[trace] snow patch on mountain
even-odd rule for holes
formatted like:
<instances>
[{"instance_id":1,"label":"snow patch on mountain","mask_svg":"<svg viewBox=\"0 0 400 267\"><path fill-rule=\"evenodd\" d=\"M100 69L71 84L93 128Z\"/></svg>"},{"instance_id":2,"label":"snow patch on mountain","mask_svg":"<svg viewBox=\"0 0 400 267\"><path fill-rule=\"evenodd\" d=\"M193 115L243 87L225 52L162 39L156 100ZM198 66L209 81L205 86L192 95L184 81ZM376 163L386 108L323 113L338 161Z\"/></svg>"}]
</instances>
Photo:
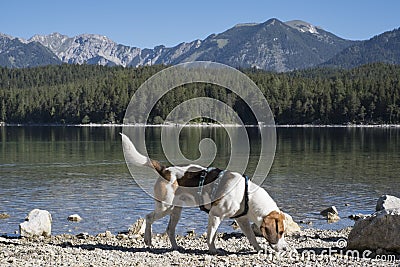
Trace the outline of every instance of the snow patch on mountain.
<instances>
[{"instance_id":1,"label":"snow patch on mountain","mask_svg":"<svg viewBox=\"0 0 400 267\"><path fill-rule=\"evenodd\" d=\"M289 21L285 22L285 24L301 32L308 32L313 34L317 34L319 33L317 29L318 27L315 26L307 22L306 22L299 20L291 20L293 21Z\"/></svg>"}]
</instances>

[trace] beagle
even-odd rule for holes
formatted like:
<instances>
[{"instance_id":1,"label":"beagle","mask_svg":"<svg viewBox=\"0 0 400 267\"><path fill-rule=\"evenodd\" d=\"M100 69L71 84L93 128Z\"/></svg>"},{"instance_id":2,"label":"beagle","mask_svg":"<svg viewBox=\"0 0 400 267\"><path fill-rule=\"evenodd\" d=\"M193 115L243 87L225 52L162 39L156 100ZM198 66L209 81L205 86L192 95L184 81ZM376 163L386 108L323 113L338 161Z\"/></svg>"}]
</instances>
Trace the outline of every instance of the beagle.
<instances>
[{"instance_id":1,"label":"beagle","mask_svg":"<svg viewBox=\"0 0 400 267\"><path fill-rule=\"evenodd\" d=\"M146 216L146 225L144 239L147 246L151 247L151 226L153 222L169 214L170 218L166 231L173 249L179 249L175 235L175 229L180 217L182 208L186 206L199 206L201 210L208 211L207 244L209 248L209 252L213 254L219 253L215 246L216 233L221 221L227 218L234 218L256 251L262 250L250 225L250 221L255 223L272 248L277 251L287 248L284 236L285 226L284 222L285 216L279 209L275 202L265 190L253 183L246 177L238 173L214 168L207 168L192 164L185 166L164 166L159 162L140 154L127 136L121 133L124 152L128 164L152 167L160 175L154 186L155 210Z\"/></svg>"}]
</instances>

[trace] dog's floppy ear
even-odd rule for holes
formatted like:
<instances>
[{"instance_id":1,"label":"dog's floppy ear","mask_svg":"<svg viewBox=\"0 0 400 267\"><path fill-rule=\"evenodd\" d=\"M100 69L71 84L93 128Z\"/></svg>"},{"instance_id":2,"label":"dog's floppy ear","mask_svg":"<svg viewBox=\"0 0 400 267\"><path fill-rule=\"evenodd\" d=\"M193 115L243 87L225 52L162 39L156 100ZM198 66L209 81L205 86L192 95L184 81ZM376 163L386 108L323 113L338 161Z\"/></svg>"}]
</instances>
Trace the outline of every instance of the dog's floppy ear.
<instances>
[{"instance_id":1,"label":"dog's floppy ear","mask_svg":"<svg viewBox=\"0 0 400 267\"><path fill-rule=\"evenodd\" d=\"M279 239L283 236L284 232L284 221L285 217L283 213L277 211L273 211L268 214L268 215L264 217L262 223L260 227L260 230L263 236L267 239L270 244L274 244L278 243Z\"/></svg>"}]
</instances>

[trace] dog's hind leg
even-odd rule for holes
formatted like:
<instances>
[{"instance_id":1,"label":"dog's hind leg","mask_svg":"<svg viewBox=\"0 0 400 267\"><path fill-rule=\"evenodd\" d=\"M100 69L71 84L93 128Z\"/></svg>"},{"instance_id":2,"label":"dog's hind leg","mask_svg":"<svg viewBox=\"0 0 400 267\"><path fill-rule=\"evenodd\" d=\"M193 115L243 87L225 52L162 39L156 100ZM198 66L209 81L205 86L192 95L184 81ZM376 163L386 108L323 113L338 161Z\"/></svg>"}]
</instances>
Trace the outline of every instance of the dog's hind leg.
<instances>
[{"instance_id":1,"label":"dog's hind leg","mask_svg":"<svg viewBox=\"0 0 400 267\"><path fill-rule=\"evenodd\" d=\"M174 250L178 250L180 247L177 245L175 233L176 227L181 215L182 209L182 207L176 206L175 206L172 211L170 215L170 219L166 231L169 237L172 247Z\"/></svg>"},{"instance_id":2,"label":"dog's hind leg","mask_svg":"<svg viewBox=\"0 0 400 267\"><path fill-rule=\"evenodd\" d=\"M157 220L162 218L171 213L173 206L171 205L165 205L164 203L160 202L157 201L155 211L152 212L147 215L146 216L146 223L144 239L146 245L150 247L152 247L151 241L152 229L152 224Z\"/></svg>"}]
</instances>

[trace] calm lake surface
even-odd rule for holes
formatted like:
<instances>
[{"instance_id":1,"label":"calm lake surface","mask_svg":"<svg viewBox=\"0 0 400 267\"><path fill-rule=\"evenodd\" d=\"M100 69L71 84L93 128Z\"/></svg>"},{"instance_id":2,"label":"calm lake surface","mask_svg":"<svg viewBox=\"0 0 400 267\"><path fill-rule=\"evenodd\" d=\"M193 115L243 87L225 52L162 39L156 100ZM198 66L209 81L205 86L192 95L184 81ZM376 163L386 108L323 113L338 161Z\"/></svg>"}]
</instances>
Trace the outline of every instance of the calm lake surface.
<instances>
[{"instance_id":1,"label":"calm lake surface","mask_svg":"<svg viewBox=\"0 0 400 267\"><path fill-rule=\"evenodd\" d=\"M0 233L13 234L31 209L37 208L49 210L53 218L53 234L86 232L94 234L108 230L114 233L125 230L140 217L144 217L153 207L153 200L141 190L130 175L124 159L119 132L123 130L119 127L73 127L5 126L0 128L0 213L6 212L11 218L0 220ZM295 220L312 221L312 227L326 229L338 229L353 225L347 216L358 213L370 213L374 211L377 198L383 194L392 194L400 197L400 128L277 128L277 145L275 159L270 172L263 185L282 209L292 215ZM188 157L196 158L198 154L198 140L207 137L216 139L219 155L214 164L222 164L229 151L229 142L222 128L193 127L184 129L181 134L182 150ZM190 208L183 211L177 230L180 234L193 229L199 233L206 232L207 214L199 212L197 208ZM148 128L146 134L150 156L156 159L163 159L159 141L160 128ZM318 214L321 210L332 205L336 206L342 219L338 223L329 224ZM167 223L167 217L154 225L155 232L163 232ZM67 216L78 213L83 219L80 223L67 222ZM249 129L253 145L257 146L257 128ZM229 219L221 224L220 231L232 232ZM250 165L256 159L250 158Z\"/></svg>"}]
</instances>

